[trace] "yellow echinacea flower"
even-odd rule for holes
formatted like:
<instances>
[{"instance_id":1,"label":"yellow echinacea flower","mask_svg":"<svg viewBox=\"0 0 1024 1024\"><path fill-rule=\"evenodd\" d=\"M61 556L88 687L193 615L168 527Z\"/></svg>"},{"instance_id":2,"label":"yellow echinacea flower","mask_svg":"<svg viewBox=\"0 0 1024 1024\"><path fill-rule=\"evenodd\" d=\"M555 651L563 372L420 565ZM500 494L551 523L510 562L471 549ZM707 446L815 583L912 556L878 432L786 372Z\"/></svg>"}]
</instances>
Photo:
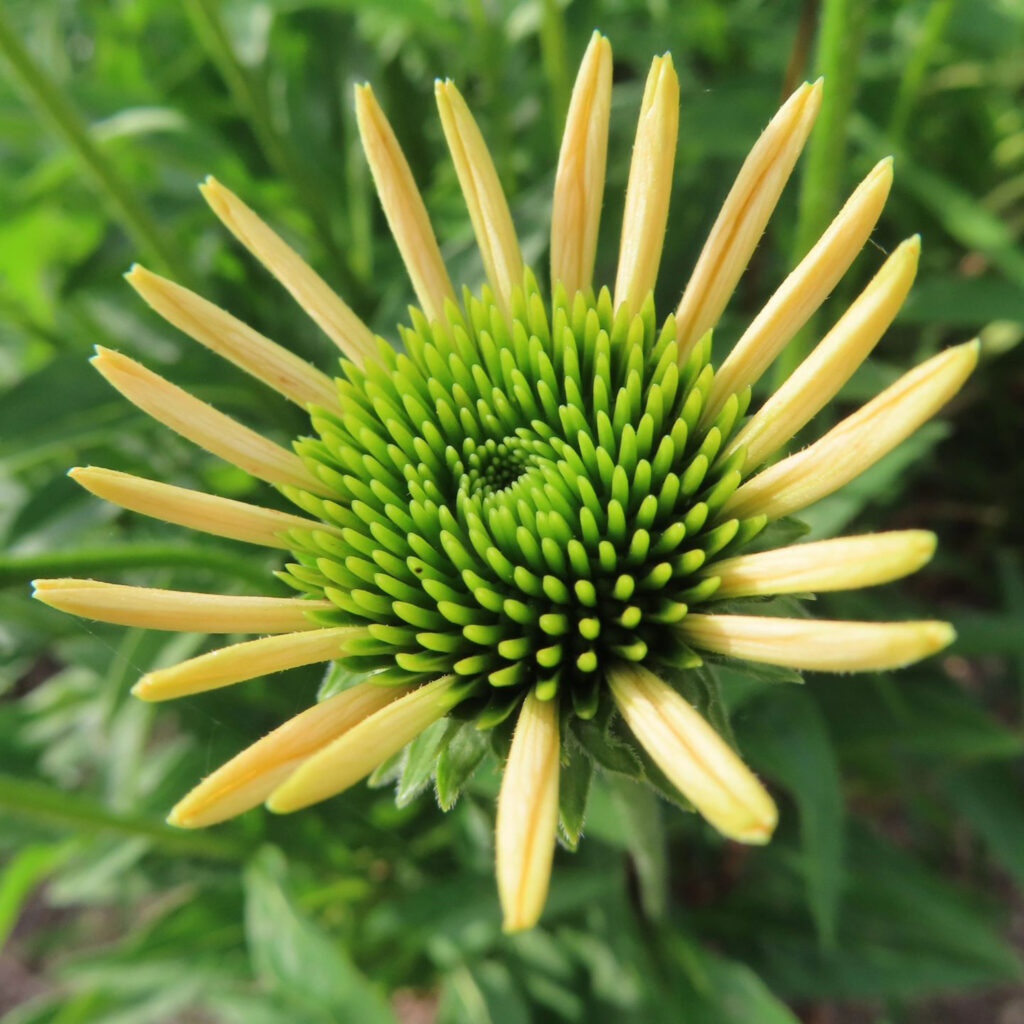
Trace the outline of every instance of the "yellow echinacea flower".
<instances>
[{"instance_id":1,"label":"yellow echinacea flower","mask_svg":"<svg viewBox=\"0 0 1024 1024\"><path fill-rule=\"evenodd\" d=\"M479 294L455 291L409 165L369 85L355 90L358 125L377 192L418 300L400 352L374 334L308 265L240 199L211 178L201 192L228 229L273 274L341 351L340 374L330 377L196 294L136 265L128 282L167 321L310 412L311 435L283 449L120 353L98 348L93 364L124 397L181 436L275 487L299 509L290 514L96 467L73 469L70 475L92 493L131 511L234 540L292 552L282 576L299 594L290 598L192 594L76 579L37 580L35 597L72 614L141 628L251 634L254 638L144 675L132 692L154 701L194 694L301 665L337 661L363 678L285 723L209 776L172 810L169 821L184 828L211 825L265 802L274 812L293 812L353 786L443 718L448 721L436 771L439 796L449 806L468 777L444 768L444 747L461 729L490 731L507 758L497 809L497 878L506 929L530 928L543 912L559 824L560 773L568 736L589 720L636 745L708 822L731 840L764 844L772 835L778 813L764 786L679 690L701 653L810 670L849 671L895 668L934 654L952 640L951 627L939 622L861 623L778 618L724 611L715 602L877 585L918 570L934 552L934 536L912 529L743 553L760 530L839 489L899 444L954 396L977 362L976 342L949 349L913 370L801 452L777 459L782 447L834 397L879 341L911 288L920 249L916 236L900 245L810 355L757 411L747 416L752 387L835 287L872 233L892 183L892 161L879 162L716 368L711 364L711 335L754 251L811 130L821 102L822 83L801 85L765 129L733 184L675 312L657 325L652 298L667 226L679 112L679 83L669 55L655 59L644 91L627 188L617 271L612 289L593 284L607 148L613 72L609 42L594 33L573 90L555 181L549 303L524 262L507 202L481 132L454 83L435 85L441 122L489 281Z\"/></svg>"}]
</instances>

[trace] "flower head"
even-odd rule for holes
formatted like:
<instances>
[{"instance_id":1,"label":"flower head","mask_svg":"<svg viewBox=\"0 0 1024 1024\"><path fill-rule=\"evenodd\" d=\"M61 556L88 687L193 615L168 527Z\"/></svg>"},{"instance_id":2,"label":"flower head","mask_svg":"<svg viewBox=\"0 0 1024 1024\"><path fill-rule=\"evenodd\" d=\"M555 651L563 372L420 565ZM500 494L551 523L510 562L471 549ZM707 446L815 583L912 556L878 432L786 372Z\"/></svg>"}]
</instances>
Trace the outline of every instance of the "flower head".
<instances>
[{"instance_id":1,"label":"flower head","mask_svg":"<svg viewBox=\"0 0 1024 1024\"><path fill-rule=\"evenodd\" d=\"M150 701L197 693L300 665L337 661L360 680L309 708L215 771L173 809L170 821L185 828L211 824L265 802L273 811L291 812L350 788L443 718L450 723L436 747L438 796L450 807L476 761L455 770L447 751L462 731L489 731L507 760L497 814L497 870L506 928L529 928L542 912L559 824L559 767L568 749L589 768L596 743L631 742L721 834L745 843L768 841L778 817L772 798L727 742L686 699L687 679L707 655L824 671L891 669L925 657L949 643L953 631L939 622L859 623L768 617L718 602L882 584L922 567L935 547L930 533L903 531L747 552L743 548L767 526L840 488L902 441L955 393L976 364L977 344L954 347L918 367L805 449L762 468L837 392L878 342L911 287L920 245L915 237L896 249L857 300L775 394L748 416L752 386L845 274L879 218L893 175L889 160L875 167L717 368L711 361L711 333L752 254L813 125L822 83L801 86L765 129L731 189L675 313L658 323L652 297L666 228L678 114L678 82L669 56L654 60L640 111L613 289L592 282L606 161L612 66L608 41L594 34L574 88L556 179L551 238L551 292L547 299L523 260L508 205L479 127L453 83L435 86L441 120L489 282L458 300L409 166L369 86L356 89L358 124L377 191L418 300L398 349L374 335L312 269L237 197L211 178L202 192L229 230L269 269L340 349L340 374L333 379L192 292L137 266L127 276L142 298L172 324L309 411L311 433L285 450L121 354L100 348L93 365L130 401L182 436L277 488L300 512L281 512L95 467L71 470L74 479L95 494L130 510L201 531L292 553L280 576L298 597L222 596L151 590L89 580L37 580L36 597L57 608L94 619L158 629L251 633L257 637L145 675L132 692Z\"/></svg>"}]
</instances>

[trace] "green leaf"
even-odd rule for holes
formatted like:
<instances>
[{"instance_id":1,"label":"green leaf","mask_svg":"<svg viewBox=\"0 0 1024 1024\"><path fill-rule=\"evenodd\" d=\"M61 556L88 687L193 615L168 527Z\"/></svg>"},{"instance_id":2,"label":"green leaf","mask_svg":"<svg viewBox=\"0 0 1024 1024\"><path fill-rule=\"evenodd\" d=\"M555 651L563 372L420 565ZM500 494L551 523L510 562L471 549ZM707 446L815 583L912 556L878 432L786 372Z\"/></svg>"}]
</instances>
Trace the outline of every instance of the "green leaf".
<instances>
[{"instance_id":1,"label":"green leaf","mask_svg":"<svg viewBox=\"0 0 1024 1024\"><path fill-rule=\"evenodd\" d=\"M38 884L55 870L73 852L73 847L67 844L30 845L18 851L4 866L0 876L0 952L17 922L22 907Z\"/></svg>"},{"instance_id":2,"label":"green leaf","mask_svg":"<svg viewBox=\"0 0 1024 1024\"><path fill-rule=\"evenodd\" d=\"M800 1021L785 1004L772 994L761 979L746 965L721 957L689 941L679 932L668 941L682 974L677 985L686 992L686 1024L796 1024Z\"/></svg>"},{"instance_id":3,"label":"green leaf","mask_svg":"<svg viewBox=\"0 0 1024 1024\"><path fill-rule=\"evenodd\" d=\"M808 901L821 941L829 946L834 942L842 876L844 821L844 804L838 767L825 721L811 695L804 689L768 693L748 707L743 718L742 749L755 767L787 790L793 797L799 810L803 873L805 877Z\"/></svg>"},{"instance_id":4,"label":"green leaf","mask_svg":"<svg viewBox=\"0 0 1024 1024\"><path fill-rule=\"evenodd\" d=\"M299 910L287 889L287 862L279 850L265 846L247 865L244 872L246 937L254 971L261 982L271 990L285 995L298 1006L315 1015L311 1020L330 1022L341 1020L358 1021L362 1024L395 1024L395 1019L385 999L350 960L339 943L334 941Z\"/></svg>"},{"instance_id":5,"label":"green leaf","mask_svg":"<svg viewBox=\"0 0 1024 1024\"><path fill-rule=\"evenodd\" d=\"M942 791L950 800L956 810L983 841L993 856L1012 876L1019 887L1024 888L1024 802L1020 773L1011 767L998 764L987 764L970 768L952 775L943 781Z\"/></svg>"},{"instance_id":6,"label":"green leaf","mask_svg":"<svg viewBox=\"0 0 1024 1024\"><path fill-rule=\"evenodd\" d=\"M529 1024L531 1017L530 1010L519 985L505 965L496 961L489 960L476 963L459 965L444 977L439 1011L437 1024Z\"/></svg>"},{"instance_id":7,"label":"green leaf","mask_svg":"<svg viewBox=\"0 0 1024 1024\"><path fill-rule=\"evenodd\" d=\"M1004 725L946 680L900 678L898 682L887 676L879 676L870 680L837 678L817 690L843 755L865 758L877 767L891 766L893 751L938 757L942 762L1013 758L1024 754L1024 736L1021 731Z\"/></svg>"},{"instance_id":8,"label":"green leaf","mask_svg":"<svg viewBox=\"0 0 1024 1024\"><path fill-rule=\"evenodd\" d=\"M608 783L614 803L618 810L626 843L636 870L641 902L646 916L653 921L661 920L665 915L668 895L667 849L662 814L662 806L649 786L640 785L618 776L609 778Z\"/></svg>"}]
</instances>

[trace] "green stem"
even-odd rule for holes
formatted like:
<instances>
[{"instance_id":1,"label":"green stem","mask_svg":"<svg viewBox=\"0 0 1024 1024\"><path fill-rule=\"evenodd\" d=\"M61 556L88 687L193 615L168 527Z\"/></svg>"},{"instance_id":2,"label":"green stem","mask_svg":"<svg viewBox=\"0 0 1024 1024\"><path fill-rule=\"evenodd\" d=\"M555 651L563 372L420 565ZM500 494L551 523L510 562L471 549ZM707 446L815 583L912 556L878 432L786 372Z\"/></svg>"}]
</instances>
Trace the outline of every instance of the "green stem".
<instances>
[{"instance_id":1,"label":"green stem","mask_svg":"<svg viewBox=\"0 0 1024 1024\"><path fill-rule=\"evenodd\" d=\"M825 91L821 111L808 146L799 199L799 208L795 242L795 259L799 260L811 249L830 222L839 204L840 191L846 167L847 125L856 89L860 47L865 11L863 0L823 0L816 55L816 71L825 78ZM780 384L806 356L816 335L817 319L816 314L790 343L779 358L775 381Z\"/></svg>"},{"instance_id":2,"label":"green stem","mask_svg":"<svg viewBox=\"0 0 1024 1024\"><path fill-rule=\"evenodd\" d=\"M244 115L265 157L275 172L290 182L296 198L305 208L314 230L331 262L334 274L339 277L338 286L344 288L351 285L345 260L330 230L329 212L323 200L322 193L292 154L287 143L274 124L269 112L270 106L263 80L245 67L239 59L224 24L216 0L187 0L186 7L200 42L217 69L234 101Z\"/></svg>"},{"instance_id":3,"label":"green stem","mask_svg":"<svg viewBox=\"0 0 1024 1024\"><path fill-rule=\"evenodd\" d=\"M0 555L0 586L23 585L38 577L60 576L131 569L174 568L193 567L213 570L266 589L270 577L258 559L252 561L220 551L213 547L177 545L162 543L138 544L80 549L66 552L51 552L24 556Z\"/></svg>"},{"instance_id":4,"label":"green stem","mask_svg":"<svg viewBox=\"0 0 1024 1024\"><path fill-rule=\"evenodd\" d=\"M888 129L889 137L897 144L903 140L911 113L916 106L927 71L933 60L935 51L942 39L953 11L955 0L933 0L919 30L919 37L899 82L899 87Z\"/></svg>"},{"instance_id":5,"label":"green stem","mask_svg":"<svg viewBox=\"0 0 1024 1024\"><path fill-rule=\"evenodd\" d=\"M87 834L104 833L151 840L156 849L174 856L193 856L219 860L243 860L244 852L238 844L209 834L179 831L147 817L113 812L94 800L58 791L43 783L21 779L8 775L0 775L0 810L19 818L64 830Z\"/></svg>"},{"instance_id":6,"label":"green stem","mask_svg":"<svg viewBox=\"0 0 1024 1024\"><path fill-rule=\"evenodd\" d=\"M145 250L165 270L176 272L176 258L148 211L97 144L79 113L57 83L40 67L21 43L6 17L0 3L0 51L6 58L15 83L50 122L58 134L74 153L99 190L111 205L116 216L135 243Z\"/></svg>"},{"instance_id":7,"label":"green stem","mask_svg":"<svg viewBox=\"0 0 1024 1024\"><path fill-rule=\"evenodd\" d=\"M550 110L556 150L559 144L568 108L571 92L564 16L559 0L543 0L540 39L543 66L550 93Z\"/></svg>"}]
</instances>

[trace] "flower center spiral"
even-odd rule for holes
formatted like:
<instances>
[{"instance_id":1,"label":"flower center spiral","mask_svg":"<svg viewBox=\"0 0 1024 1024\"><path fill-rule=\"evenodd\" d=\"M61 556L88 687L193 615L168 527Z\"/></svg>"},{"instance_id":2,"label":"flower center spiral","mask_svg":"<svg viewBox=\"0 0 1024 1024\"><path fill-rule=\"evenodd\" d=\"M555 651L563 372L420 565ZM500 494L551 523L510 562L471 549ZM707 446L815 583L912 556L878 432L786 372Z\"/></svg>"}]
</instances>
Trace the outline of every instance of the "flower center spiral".
<instances>
[{"instance_id":1,"label":"flower center spiral","mask_svg":"<svg viewBox=\"0 0 1024 1024\"><path fill-rule=\"evenodd\" d=\"M284 576L297 588L336 605L327 621L366 623L369 636L344 663L383 684L403 684L453 673L460 678L484 725L507 717L529 687L588 719L606 698L604 671L616 660L685 664L690 656L672 627L718 586L708 560L744 542L760 529L764 520L722 520L718 512L739 483L743 453L726 448L748 396L732 396L710 425L701 420L713 375L707 338L680 362L672 318L658 331L650 299L638 315L614 311L607 289L595 298L556 292L550 321L531 275L505 311L488 294L464 297L465 315L450 303L447 322L430 324L415 310L402 355L382 346L382 362L359 368L347 362L338 384L344 415L313 410L314 437L295 446L315 474L337 493L334 501L291 490L288 495L326 524L323 531L294 531L289 537L296 559Z\"/></svg>"}]
</instances>

